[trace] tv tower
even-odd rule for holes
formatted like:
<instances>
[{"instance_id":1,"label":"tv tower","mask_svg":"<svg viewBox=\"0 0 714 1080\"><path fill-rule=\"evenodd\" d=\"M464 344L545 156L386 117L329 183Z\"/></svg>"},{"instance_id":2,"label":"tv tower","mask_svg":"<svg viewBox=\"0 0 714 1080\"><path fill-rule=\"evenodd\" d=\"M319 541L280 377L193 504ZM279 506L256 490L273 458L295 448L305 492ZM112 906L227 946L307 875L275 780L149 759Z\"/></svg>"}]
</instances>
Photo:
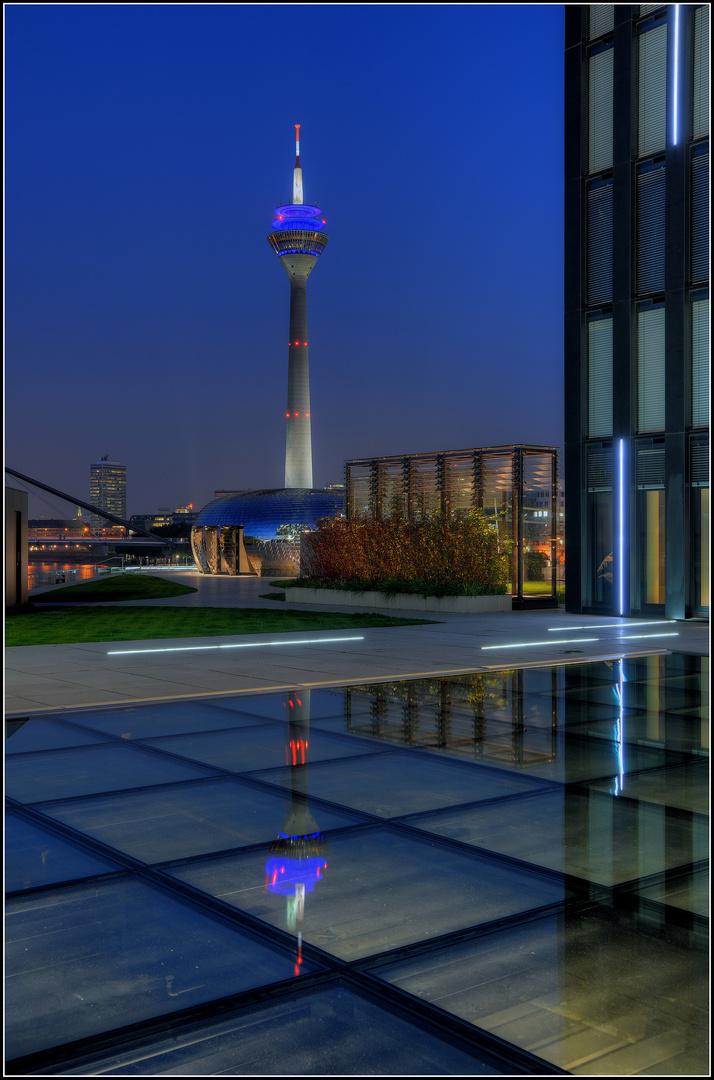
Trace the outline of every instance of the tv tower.
<instances>
[{"instance_id":1,"label":"tv tower","mask_svg":"<svg viewBox=\"0 0 714 1080\"><path fill-rule=\"evenodd\" d=\"M293 177L293 194L290 202L276 208L268 240L278 257L290 281L290 307L286 433L285 488L311 488L313 484L309 380L306 292L307 279L328 242L320 207L303 203L303 185L300 161L299 123L296 127L296 160Z\"/></svg>"}]
</instances>

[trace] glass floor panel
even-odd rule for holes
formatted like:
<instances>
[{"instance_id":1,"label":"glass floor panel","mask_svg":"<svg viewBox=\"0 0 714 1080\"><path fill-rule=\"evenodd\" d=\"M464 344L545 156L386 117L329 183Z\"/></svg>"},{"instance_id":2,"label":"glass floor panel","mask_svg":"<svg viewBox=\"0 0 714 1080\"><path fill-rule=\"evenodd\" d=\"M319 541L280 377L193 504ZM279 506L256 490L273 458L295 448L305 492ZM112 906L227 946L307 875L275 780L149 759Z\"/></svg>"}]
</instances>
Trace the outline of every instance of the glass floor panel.
<instances>
[{"instance_id":1,"label":"glass floor panel","mask_svg":"<svg viewBox=\"0 0 714 1080\"><path fill-rule=\"evenodd\" d=\"M533 790L544 785L520 776L511 776L478 766L470 768L459 763L447 763L440 760L403 751L399 754L385 753L310 767L310 792L316 796L331 802L337 802L367 813L386 818L411 813L423 809L469 802ZM292 782L291 769L282 769L256 774L271 783L290 786Z\"/></svg>"},{"instance_id":2,"label":"glass floor panel","mask_svg":"<svg viewBox=\"0 0 714 1080\"><path fill-rule=\"evenodd\" d=\"M672 765L665 769L657 769L627 777L627 781L620 793L626 797L653 802L706 814L709 808L709 759L695 761L685 765ZM591 785L597 790L611 790L613 785L610 781Z\"/></svg>"},{"instance_id":3,"label":"glass floor panel","mask_svg":"<svg viewBox=\"0 0 714 1080\"><path fill-rule=\"evenodd\" d=\"M426 841L379 827L334 837L320 852L325 863L316 879L305 884L301 928L303 940L345 960L352 960L510 916L517 913L561 902L571 893L561 884L467 853L439 848ZM295 928L293 891L273 892L270 887L272 875L306 873L307 867L292 868L289 859L271 857L271 851L258 851L172 870L176 877L275 926L289 930Z\"/></svg>"},{"instance_id":4,"label":"glass floor panel","mask_svg":"<svg viewBox=\"0 0 714 1080\"><path fill-rule=\"evenodd\" d=\"M221 779L198 784L166 786L158 789L43 805L43 813L110 847L148 864L164 862L196 855L227 850L272 840L278 835L293 809L294 800L288 793L230 779ZM324 808L318 811L322 830L337 828L363 820L360 816L349 812ZM317 831L306 803L300 805L310 832Z\"/></svg>"},{"instance_id":5,"label":"glass floor panel","mask_svg":"<svg viewBox=\"0 0 714 1080\"><path fill-rule=\"evenodd\" d=\"M706 1076L708 1069L707 1041L709 984L707 943L683 930L600 909L545 919L378 969L378 975L403 989L574 1074L599 1076L632 1075L647 1070L665 1076L672 1071Z\"/></svg>"},{"instance_id":6,"label":"glass floor panel","mask_svg":"<svg viewBox=\"0 0 714 1080\"><path fill-rule=\"evenodd\" d=\"M297 749L286 736L286 725L266 723L262 726L229 731L147 740L147 744L192 760L238 773L265 769L281 765L292 766ZM311 764L321 760L353 756L374 750L370 747L366 748L353 739L348 739L314 730L310 734L306 749Z\"/></svg>"},{"instance_id":7,"label":"glass floor panel","mask_svg":"<svg viewBox=\"0 0 714 1080\"><path fill-rule=\"evenodd\" d=\"M51 829L34 824L8 809L5 819L5 843L6 865L5 886L7 893L34 887L78 879L122 869L120 865L60 836Z\"/></svg>"},{"instance_id":8,"label":"glass floor panel","mask_svg":"<svg viewBox=\"0 0 714 1080\"><path fill-rule=\"evenodd\" d=\"M294 963L286 954L136 878L62 890L10 901L6 914L6 1053L12 1058L116 1028L258 986L294 977ZM301 974L315 969L308 961L304 961Z\"/></svg>"},{"instance_id":9,"label":"glass floor panel","mask_svg":"<svg viewBox=\"0 0 714 1080\"><path fill-rule=\"evenodd\" d=\"M268 1075L325 1075L329 1076L398 1075L501 1075L506 1071L484 1053L454 1045L441 1032L431 1031L371 998L366 993L338 984L328 987L319 987L217 1022L207 1022L164 1038L156 1038L95 1059L89 1067L77 1071L75 1075L163 1076Z\"/></svg>"},{"instance_id":10,"label":"glass floor panel","mask_svg":"<svg viewBox=\"0 0 714 1080\"><path fill-rule=\"evenodd\" d=\"M104 736L82 730L57 720L29 719L14 724L5 741L5 755L11 754L101 743L105 742Z\"/></svg>"},{"instance_id":11,"label":"glass floor panel","mask_svg":"<svg viewBox=\"0 0 714 1080\"><path fill-rule=\"evenodd\" d=\"M409 825L533 864L610 887L637 878L643 878L708 859L709 823L705 816L686 814L662 805L620 799L608 793L576 789L499 802L490 806L465 808L438 814L410 817Z\"/></svg>"},{"instance_id":12,"label":"glass floor panel","mask_svg":"<svg viewBox=\"0 0 714 1080\"><path fill-rule=\"evenodd\" d=\"M8 721L7 904L6 1072L27 1075L540 1074L559 1069L590 1075L707 1075L708 745L707 662L696 656L660 655L407 682L253 694L61 713Z\"/></svg>"},{"instance_id":13,"label":"glass floor panel","mask_svg":"<svg viewBox=\"0 0 714 1080\"><path fill-rule=\"evenodd\" d=\"M174 759L167 758L132 746L107 743L101 746L64 749L11 756L6 762L6 795L26 804L35 802L115 790L169 783L210 774L211 770Z\"/></svg>"}]
</instances>

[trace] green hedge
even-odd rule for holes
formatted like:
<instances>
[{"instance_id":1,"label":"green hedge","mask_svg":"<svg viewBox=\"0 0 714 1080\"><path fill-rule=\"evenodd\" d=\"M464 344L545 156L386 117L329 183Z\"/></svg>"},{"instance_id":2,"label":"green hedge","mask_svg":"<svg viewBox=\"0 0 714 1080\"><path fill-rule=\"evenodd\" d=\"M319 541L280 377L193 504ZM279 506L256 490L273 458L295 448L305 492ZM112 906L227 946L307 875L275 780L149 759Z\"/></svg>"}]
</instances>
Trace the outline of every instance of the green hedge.
<instances>
[{"instance_id":1,"label":"green hedge","mask_svg":"<svg viewBox=\"0 0 714 1080\"><path fill-rule=\"evenodd\" d=\"M413 522L397 517L383 521L348 521L337 518L321 520L317 530L304 534L302 552L302 573L317 585L346 588L375 589L388 593L409 592L430 595L501 595L507 592L508 568L507 556L499 551L498 537L481 511L475 510L457 520L448 520L440 514L423 521Z\"/></svg>"}]
</instances>

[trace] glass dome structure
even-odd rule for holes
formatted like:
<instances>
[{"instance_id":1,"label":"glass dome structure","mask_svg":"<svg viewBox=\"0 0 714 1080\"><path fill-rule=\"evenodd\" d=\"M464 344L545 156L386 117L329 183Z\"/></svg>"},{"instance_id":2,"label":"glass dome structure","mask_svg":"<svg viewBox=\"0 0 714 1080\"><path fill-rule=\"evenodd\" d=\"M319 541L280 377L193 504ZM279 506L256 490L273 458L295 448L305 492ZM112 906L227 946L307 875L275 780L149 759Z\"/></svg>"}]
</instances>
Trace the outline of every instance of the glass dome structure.
<instances>
[{"instance_id":1,"label":"glass dome structure","mask_svg":"<svg viewBox=\"0 0 714 1080\"><path fill-rule=\"evenodd\" d=\"M276 547L282 551L286 548L291 551L304 528L314 528L321 518L337 516L343 513L344 499L342 492L303 488L248 490L222 496L209 503L201 510L191 531L191 542L193 554L200 572L210 574L253 572L241 540L241 527L246 538L252 537L265 542L265 550Z\"/></svg>"},{"instance_id":2,"label":"glass dome structure","mask_svg":"<svg viewBox=\"0 0 714 1080\"><path fill-rule=\"evenodd\" d=\"M230 526L243 525L245 537L251 536L263 540L283 538L289 530L281 527L296 526L296 532L308 527L313 528L321 518L340 515L343 511L344 498L342 492L333 492L320 489L289 488L250 490L220 497L207 504L200 512L193 528Z\"/></svg>"}]
</instances>

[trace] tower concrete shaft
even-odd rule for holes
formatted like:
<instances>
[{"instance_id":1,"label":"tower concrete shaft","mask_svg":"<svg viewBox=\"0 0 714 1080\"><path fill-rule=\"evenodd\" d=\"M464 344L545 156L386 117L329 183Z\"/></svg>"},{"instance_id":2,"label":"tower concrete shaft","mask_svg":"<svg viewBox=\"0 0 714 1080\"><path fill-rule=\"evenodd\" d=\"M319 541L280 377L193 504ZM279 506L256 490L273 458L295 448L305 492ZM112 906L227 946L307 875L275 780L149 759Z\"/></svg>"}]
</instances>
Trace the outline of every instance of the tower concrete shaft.
<instances>
[{"instance_id":1,"label":"tower concrete shaft","mask_svg":"<svg viewBox=\"0 0 714 1080\"><path fill-rule=\"evenodd\" d=\"M293 254L280 260L290 280L290 307L286 436L285 488L313 488L310 404L306 287L308 277L317 260L317 256L305 254Z\"/></svg>"},{"instance_id":2,"label":"tower concrete shaft","mask_svg":"<svg viewBox=\"0 0 714 1080\"><path fill-rule=\"evenodd\" d=\"M285 479L285 488L309 488L313 486L306 289L308 277L328 241L319 207L304 204L302 200L302 173L299 156L299 142L296 142L296 163L293 182L293 201L277 207L271 226L272 230L267 239L276 253L290 281L290 305Z\"/></svg>"}]
</instances>

